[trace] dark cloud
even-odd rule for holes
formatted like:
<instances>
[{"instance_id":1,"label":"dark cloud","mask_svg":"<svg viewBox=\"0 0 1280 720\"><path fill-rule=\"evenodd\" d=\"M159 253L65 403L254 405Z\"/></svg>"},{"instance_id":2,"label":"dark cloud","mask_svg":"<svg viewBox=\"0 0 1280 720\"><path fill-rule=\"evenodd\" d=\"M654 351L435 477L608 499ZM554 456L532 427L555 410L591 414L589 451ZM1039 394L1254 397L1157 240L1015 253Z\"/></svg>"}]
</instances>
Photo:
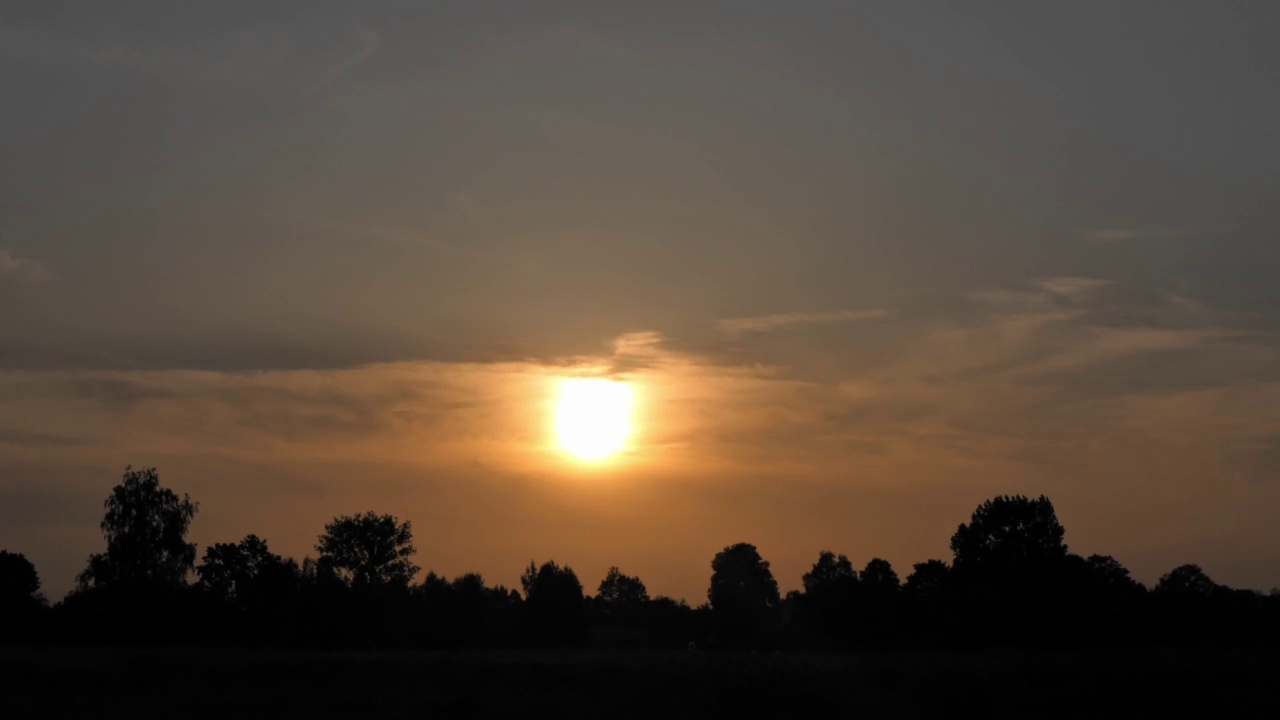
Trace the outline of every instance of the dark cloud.
<instances>
[{"instance_id":1,"label":"dark cloud","mask_svg":"<svg viewBox=\"0 0 1280 720\"><path fill-rule=\"evenodd\" d=\"M64 448L73 447L85 444L85 441L78 438L47 433L31 432L0 427L0 443L5 443L21 447L36 448Z\"/></svg>"}]
</instances>

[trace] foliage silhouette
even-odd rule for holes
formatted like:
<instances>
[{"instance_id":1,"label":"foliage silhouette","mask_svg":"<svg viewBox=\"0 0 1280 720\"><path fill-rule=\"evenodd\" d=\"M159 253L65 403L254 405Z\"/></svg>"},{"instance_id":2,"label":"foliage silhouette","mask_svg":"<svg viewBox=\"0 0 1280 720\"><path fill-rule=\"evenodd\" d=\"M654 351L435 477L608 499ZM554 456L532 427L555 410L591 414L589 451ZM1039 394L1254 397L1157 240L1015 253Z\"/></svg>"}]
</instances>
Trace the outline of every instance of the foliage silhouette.
<instances>
[{"instance_id":1,"label":"foliage silhouette","mask_svg":"<svg viewBox=\"0 0 1280 720\"><path fill-rule=\"evenodd\" d=\"M803 592L791 596L789 604L798 626L794 632L801 636L801 644L841 647L852 643L857 624L854 611L859 589L859 577L848 556L823 550L810 570L802 576Z\"/></svg>"},{"instance_id":2,"label":"foliage silhouette","mask_svg":"<svg viewBox=\"0 0 1280 720\"><path fill-rule=\"evenodd\" d=\"M948 588L950 569L946 562L936 559L931 559L924 562L915 564L903 587L904 592L913 600L917 602L931 602L943 600Z\"/></svg>"},{"instance_id":3,"label":"foliage silhouette","mask_svg":"<svg viewBox=\"0 0 1280 720\"><path fill-rule=\"evenodd\" d=\"M107 542L106 553L91 555L87 569L77 578L80 589L103 588L149 588L171 590L184 586L195 562L196 545L186 542L186 535L199 506L186 495L181 497L160 485L156 468L134 471L131 466L126 468L123 478L104 503L105 514L100 526Z\"/></svg>"},{"instance_id":4,"label":"foliage silhouette","mask_svg":"<svg viewBox=\"0 0 1280 720\"><path fill-rule=\"evenodd\" d=\"M1120 593L1131 593L1143 590L1141 584L1133 580L1128 570L1114 558L1110 556L1094 554L1084 560L1088 571L1088 582L1095 589L1101 591L1110 591Z\"/></svg>"},{"instance_id":5,"label":"foliage silhouette","mask_svg":"<svg viewBox=\"0 0 1280 720\"><path fill-rule=\"evenodd\" d=\"M532 560L522 575L521 582L525 596L523 605L530 638L538 645L553 645L570 644L581 640L586 628L586 605L582 586L575 572L568 565L561 567L552 559L539 567Z\"/></svg>"},{"instance_id":6,"label":"foliage silhouette","mask_svg":"<svg viewBox=\"0 0 1280 720\"><path fill-rule=\"evenodd\" d=\"M650 599L646 586L640 578L623 574L618 567L614 566L609 568L604 579L600 583L594 601L594 607L600 621L614 625L633 625L641 622L644 608Z\"/></svg>"},{"instance_id":7,"label":"foliage silhouette","mask_svg":"<svg viewBox=\"0 0 1280 720\"><path fill-rule=\"evenodd\" d=\"M776 622L781 602L777 583L771 572L769 562L762 558L754 545L747 543L739 543L725 548L713 558L708 599L720 641L730 646L741 646L761 643L766 640Z\"/></svg>"},{"instance_id":8,"label":"foliage silhouette","mask_svg":"<svg viewBox=\"0 0 1280 720\"><path fill-rule=\"evenodd\" d=\"M605 578L600 583L597 594L597 600L605 605L616 608L633 608L641 605L649 600L648 592L643 582L637 577L629 576L621 573L617 566L609 567Z\"/></svg>"},{"instance_id":9,"label":"foliage silhouette","mask_svg":"<svg viewBox=\"0 0 1280 720\"><path fill-rule=\"evenodd\" d=\"M331 572L357 590L374 590L385 587L407 588L419 569L410 559L415 554L410 521L400 522L392 515L371 512L339 517L327 524L315 547L326 572Z\"/></svg>"},{"instance_id":10,"label":"foliage silhouette","mask_svg":"<svg viewBox=\"0 0 1280 720\"><path fill-rule=\"evenodd\" d=\"M838 555L826 550L820 552L818 559L809 571L801 577L805 594L814 597L818 597L827 595L851 598L859 577L847 555Z\"/></svg>"},{"instance_id":11,"label":"foliage silhouette","mask_svg":"<svg viewBox=\"0 0 1280 720\"><path fill-rule=\"evenodd\" d=\"M1220 586L1208 577L1198 565L1192 564L1185 564L1174 569L1161 577L1155 588L1156 592L1162 594L1201 598L1209 598L1219 591Z\"/></svg>"},{"instance_id":12,"label":"foliage silhouette","mask_svg":"<svg viewBox=\"0 0 1280 720\"><path fill-rule=\"evenodd\" d=\"M266 542L251 533L237 544L219 543L207 548L197 572L200 579L196 586L216 599L236 605L251 605L257 597L270 590L263 586L273 582L289 582L294 580L299 571L296 565L283 559L269 550Z\"/></svg>"},{"instance_id":13,"label":"foliage silhouette","mask_svg":"<svg viewBox=\"0 0 1280 720\"><path fill-rule=\"evenodd\" d=\"M956 594L956 609L974 620L964 642L984 644L1030 643L1041 644L1054 642L1053 636L1062 634L1061 607L1069 562L1064 530L1049 499L1043 496L1033 499L1021 495L996 497L983 503L974 511L968 524L961 524L950 540L953 557L951 576Z\"/></svg>"},{"instance_id":14,"label":"foliage silhouette","mask_svg":"<svg viewBox=\"0 0 1280 720\"><path fill-rule=\"evenodd\" d=\"M1048 498L998 497L982 503L952 537L953 563L935 559L915 564L904 584L888 561L872 557L859 573L848 556L824 550L783 601L770 565L749 542L728 546L714 556L706 605L693 608L681 600L650 596L644 582L612 566L589 598L575 571L565 564L531 562L521 575L522 594L468 572L450 580L431 571L416 585L411 524L372 512L334 518L317 540L318 557L296 561L276 555L258 535L206 547L193 585L186 584L196 553L186 536L198 506L160 485L155 470L128 470L103 505L107 551L93 557L76 590L50 609L42 605L36 568L21 554L0 551L0 641L123 644L283 645L317 647L495 647L599 644L681 648L848 650L905 648L1195 646L1280 647L1280 596L1220 586L1196 565L1181 565L1162 577L1151 593L1113 556L1069 554L1063 529Z\"/></svg>"},{"instance_id":15,"label":"foliage silhouette","mask_svg":"<svg viewBox=\"0 0 1280 720\"><path fill-rule=\"evenodd\" d=\"M1023 573L1063 559L1067 554L1067 547L1063 540L1066 532L1058 520L1052 502L1044 495L1033 500L1023 496L1000 496L983 503L975 510L969 524L961 524L951 539L951 548L954 554L954 566L959 572L978 571L997 575Z\"/></svg>"},{"instance_id":16,"label":"foliage silhouette","mask_svg":"<svg viewBox=\"0 0 1280 720\"><path fill-rule=\"evenodd\" d=\"M43 632L42 626L48 602L40 592L40 579L35 566L23 554L0 550L0 644L11 642L28 642L39 637Z\"/></svg>"},{"instance_id":17,"label":"foliage silhouette","mask_svg":"<svg viewBox=\"0 0 1280 720\"><path fill-rule=\"evenodd\" d=\"M0 550L0 604L5 607L12 607L22 603L37 601L40 588L40 580L36 567L23 554Z\"/></svg>"},{"instance_id":18,"label":"foliage silhouette","mask_svg":"<svg viewBox=\"0 0 1280 720\"><path fill-rule=\"evenodd\" d=\"M901 589L900 581L896 572L888 561L878 558L874 558L867 563L862 573L860 586L866 594L881 597L892 597Z\"/></svg>"}]
</instances>

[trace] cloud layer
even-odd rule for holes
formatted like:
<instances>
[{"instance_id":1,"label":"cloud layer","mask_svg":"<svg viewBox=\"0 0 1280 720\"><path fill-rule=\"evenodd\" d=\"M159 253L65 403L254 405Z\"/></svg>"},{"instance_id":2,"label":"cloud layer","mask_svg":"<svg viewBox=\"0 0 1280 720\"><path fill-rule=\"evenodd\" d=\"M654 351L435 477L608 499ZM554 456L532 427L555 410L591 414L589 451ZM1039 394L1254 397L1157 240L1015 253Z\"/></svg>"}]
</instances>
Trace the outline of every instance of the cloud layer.
<instances>
[{"instance_id":1,"label":"cloud layer","mask_svg":"<svg viewBox=\"0 0 1280 720\"><path fill-rule=\"evenodd\" d=\"M41 282L53 279L52 273L41 263L33 259L21 257L8 250L0 249L0 279L9 279L36 282Z\"/></svg>"},{"instance_id":2,"label":"cloud layer","mask_svg":"<svg viewBox=\"0 0 1280 720\"><path fill-rule=\"evenodd\" d=\"M860 322L845 326L846 342L881 359L838 378L805 375L802 364L764 363L731 348L694 350L651 330L619 337L611 353L546 362L399 362L340 369L234 373L184 370L11 372L0 375L0 399L13 413L0 434L0 463L12 501L38 515L74 505L87 518L123 464L159 464L165 479L207 502L197 532L206 543L257 529L299 555L327 514L381 506L415 519L429 567L446 562L451 572L473 567L509 583L527 552L563 555L589 574L620 561L640 568L659 591L696 598L700 582L698 556L743 537L764 543L788 585L820 545L885 554L901 564L944 554L947 533L981 498L1002 492L1046 492L1058 501L1072 537L1082 548L1113 551L1148 579L1181 559L1203 561L1239 584L1266 584L1265 561L1241 564L1237 544L1273 541L1263 509L1280 500L1275 449L1280 427L1280 368L1274 343L1244 329L1206 325L1171 328L1100 325L1103 300L1083 292L1108 284L1062 278L1029 284L1033 290L977 293L979 313L959 322L901 314L779 314L736 325L758 331L806 321L875 318L901 327L903 334L881 348L873 332L859 341ZM628 450L604 469L583 469L557 449L549 421L559 377L608 373L637 387L636 433ZM93 548L92 532L77 532L75 541L48 551L51 589ZM886 525L881 510L908 506L923 517L907 526ZM520 531L493 536L483 528L504 518ZM457 543L488 548L470 555L439 550ZM278 507L295 507L293 522L277 523ZM17 527L3 541L31 540ZM33 485L32 472L58 479ZM640 541L659 527L664 540ZM1204 529L1189 537L1182 521Z\"/></svg>"}]
</instances>

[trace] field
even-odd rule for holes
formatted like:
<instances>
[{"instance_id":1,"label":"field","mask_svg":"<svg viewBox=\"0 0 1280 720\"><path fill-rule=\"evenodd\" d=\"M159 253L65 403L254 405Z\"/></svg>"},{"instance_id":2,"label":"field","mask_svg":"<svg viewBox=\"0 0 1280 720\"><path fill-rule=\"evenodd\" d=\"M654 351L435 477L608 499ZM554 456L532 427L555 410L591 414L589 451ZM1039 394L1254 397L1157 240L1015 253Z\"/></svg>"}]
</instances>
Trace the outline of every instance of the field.
<instances>
[{"instance_id":1,"label":"field","mask_svg":"<svg viewBox=\"0 0 1280 720\"><path fill-rule=\"evenodd\" d=\"M817 717L1116 717L1271 717L1280 703L1280 655L1243 652L1135 651L1084 654L1015 652L878 654L851 656L721 654L700 652L589 651L537 652L314 652L267 650L9 649L0 649L0 715L6 718L51 717L340 718L531 717L543 711L604 718Z\"/></svg>"}]
</instances>

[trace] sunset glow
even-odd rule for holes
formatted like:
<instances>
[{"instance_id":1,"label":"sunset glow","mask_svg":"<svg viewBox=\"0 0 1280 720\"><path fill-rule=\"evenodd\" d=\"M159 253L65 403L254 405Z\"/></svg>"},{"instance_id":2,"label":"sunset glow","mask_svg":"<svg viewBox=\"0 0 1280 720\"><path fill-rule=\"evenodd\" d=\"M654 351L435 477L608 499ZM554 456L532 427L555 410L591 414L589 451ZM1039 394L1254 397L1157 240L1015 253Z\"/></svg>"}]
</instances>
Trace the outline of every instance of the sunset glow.
<instances>
[{"instance_id":1,"label":"sunset glow","mask_svg":"<svg viewBox=\"0 0 1280 720\"><path fill-rule=\"evenodd\" d=\"M625 383L602 379L575 378L562 381L555 416L558 441L562 449L584 461L599 461L623 449L631 432L632 389Z\"/></svg>"}]
</instances>

